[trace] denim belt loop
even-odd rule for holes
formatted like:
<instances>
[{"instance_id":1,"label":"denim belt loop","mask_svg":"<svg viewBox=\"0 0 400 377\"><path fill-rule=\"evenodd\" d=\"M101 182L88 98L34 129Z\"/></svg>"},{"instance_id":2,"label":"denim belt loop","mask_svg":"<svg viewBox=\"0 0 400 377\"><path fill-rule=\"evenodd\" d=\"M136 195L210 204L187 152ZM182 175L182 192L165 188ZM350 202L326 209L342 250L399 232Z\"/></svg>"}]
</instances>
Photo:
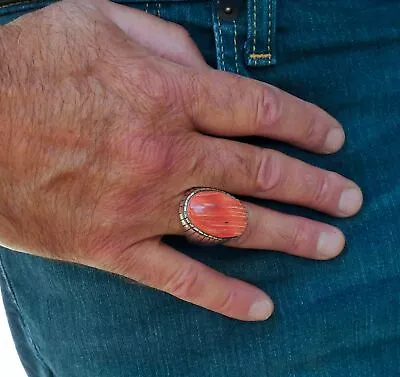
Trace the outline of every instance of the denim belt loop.
<instances>
[{"instance_id":1,"label":"denim belt loop","mask_svg":"<svg viewBox=\"0 0 400 377\"><path fill-rule=\"evenodd\" d=\"M217 65L220 70L227 71L245 76L248 76L246 64L245 47L247 36L247 8L244 0L213 0L213 23L217 57Z\"/></svg>"},{"instance_id":2,"label":"denim belt loop","mask_svg":"<svg viewBox=\"0 0 400 377\"><path fill-rule=\"evenodd\" d=\"M275 36L276 32L276 0L247 0L248 18L248 34L246 44L246 64L249 66L266 66L276 64Z\"/></svg>"}]
</instances>

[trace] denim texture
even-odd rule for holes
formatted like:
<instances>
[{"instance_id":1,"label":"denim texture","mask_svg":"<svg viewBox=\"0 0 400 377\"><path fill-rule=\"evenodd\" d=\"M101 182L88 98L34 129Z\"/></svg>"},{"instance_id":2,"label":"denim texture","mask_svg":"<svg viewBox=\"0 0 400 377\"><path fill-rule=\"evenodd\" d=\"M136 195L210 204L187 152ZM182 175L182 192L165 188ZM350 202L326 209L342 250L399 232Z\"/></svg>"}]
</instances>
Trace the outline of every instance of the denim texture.
<instances>
[{"instance_id":1,"label":"denim texture","mask_svg":"<svg viewBox=\"0 0 400 377\"><path fill-rule=\"evenodd\" d=\"M249 199L256 203L286 212L309 217L336 225L346 233L347 245L343 254L330 262L317 262L274 252L235 249L216 246L205 248L191 245L178 236L165 238L170 245L226 274L248 281L269 293L275 301L276 311L270 320L256 323L236 321L178 300L166 294L131 282L118 276L86 267L0 250L2 290L11 327L20 356L30 377L165 377L400 377L400 147L400 2L384 0L249 0L241 4L236 19L222 20L217 1L179 1L123 2L185 26L212 66L270 83L324 108L343 123L348 141L340 152L331 156L320 156L260 138L241 138L245 142L278 149L292 156L351 178L362 187L365 199L363 210L352 219L336 219L302 208L261 200ZM0 22L5 23L26 12L48 3L39 1L0 9Z\"/></svg>"}]
</instances>

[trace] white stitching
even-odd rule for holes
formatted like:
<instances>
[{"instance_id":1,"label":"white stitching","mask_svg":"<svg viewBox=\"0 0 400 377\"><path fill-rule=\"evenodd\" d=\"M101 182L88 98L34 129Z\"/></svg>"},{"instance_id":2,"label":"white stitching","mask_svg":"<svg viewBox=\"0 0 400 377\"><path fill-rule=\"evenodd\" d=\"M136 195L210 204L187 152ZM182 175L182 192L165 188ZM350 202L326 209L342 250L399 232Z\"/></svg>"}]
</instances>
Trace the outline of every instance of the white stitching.
<instances>
[{"instance_id":1,"label":"white stitching","mask_svg":"<svg viewBox=\"0 0 400 377\"><path fill-rule=\"evenodd\" d=\"M235 60L236 70L237 74L239 74L238 59L237 42L237 29L236 20L233 20L234 28L234 42Z\"/></svg>"},{"instance_id":2,"label":"white stitching","mask_svg":"<svg viewBox=\"0 0 400 377\"><path fill-rule=\"evenodd\" d=\"M220 39L221 49L222 67L223 71L226 71L225 64L225 59L223 42L222 38L221 25L219 16L218 9L216 10L217 14L217 19L219 35ZM219 0L217 2L217 3L219 9L220 2Z\"/></svg>"},{"instance_id":3,"label":"white stitching","mask_svg":"<svg viewBox=\"0 0 400 377\"><path fill-rule=\"evenodd\" d=\"M253 53L255 53L256 49L256 42L257 24L257 1L259 0L253 0L253 38ZM256 64L257 64L256 60L255 63Z\"/></svg>"},{"instance_id":4,"label":"white stitching","mask_svg":"<svg viewBox=\"0 0 400 377\"><path fill-rule=\"evenodd\" d=\"M157 3L157 16L160 17L161 17L161 4L159 3Z\"/></svg>"},{"instance_id":5,"label":"white stitching","mask_svg":"<svg viewBox=\"0 0 400 377\"><path fill-rule=\"evenodd\" d=\"M14 6L19 5L27 4L28 3L32 1L28 0L25 0L23 1L18 2L14 3L6 4L0 6L0 10L1 9Z\"/></svg>"},{"instance_id":6,"label":"white stitching","mask_svg":"<svg viewBox=\"0 0 400 377\"><path fill-rule=\"evenodd\" d=\"M268 50L268 54L270 54L270 56L268 59L270 63L271 61L271 41L272 23L272 0L267 0L269 1L268 12L269 21L268 26L268 44L267 48Z\"/></svg>"},{"instance_id":7,"label":"white stitching","mask_svg":"<svg viewBox=\"0 0 400 377\"><path fill-rule=\"evenodd\" d=\"M257 8L257 0L253 0L253 53L255 53L256 49L256 34L257 20L256 16Z\"/></svg>"},{"instance_id":8,"label":"white stitching","mask_svg":"<svg viewBox=\"0 0 400 377\"><path fill-rule=\"evenodd\" d=\"M272 49L271 43L272 39L271 35L272 35L272 0L268 0L268 30L267 49L268 53L260 53L262 54L255 53L256 45L256 37L257 29L256 31L257 21L257 17L256 13L257 7L257 0L252 0L254 1L253 6L253 27L254 31L253 36L253 52L250 56L250 59L254 60L254 64L257 65L257 59L268 59L268 63L271 63L272 55L271 51Z\"/></svg>"},{"instance_id":9,"label":"white stitching","mask_svg":"<svg viewBox=\"0 0 400 377\"><path fill-rule=\"evenodd\" d=\"M148 13L149 7L149 3L146 3L145 6L145 12Z\"/></svg>"}]
</instances>

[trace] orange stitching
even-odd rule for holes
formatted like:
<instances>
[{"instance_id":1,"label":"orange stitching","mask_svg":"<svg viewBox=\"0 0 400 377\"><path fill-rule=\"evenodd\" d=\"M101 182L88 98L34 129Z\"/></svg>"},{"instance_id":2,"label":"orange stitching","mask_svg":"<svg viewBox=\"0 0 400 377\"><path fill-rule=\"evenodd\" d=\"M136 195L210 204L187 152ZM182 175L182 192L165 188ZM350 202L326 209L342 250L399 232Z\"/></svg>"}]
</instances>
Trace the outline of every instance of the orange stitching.
<instances>
[{"instance_id":1,"label":"orange stitching","mask_svg":"<svg viewBox=\"0 0 400 377\"><path fill-rule=\"evenodd\" d=\"M251 55L250 53L250 58L253 59L260 59L265 58L269 59L273 56L269 53L264 54L266 53L261 54L253 53Z\"/></svg>"}]
</instances>

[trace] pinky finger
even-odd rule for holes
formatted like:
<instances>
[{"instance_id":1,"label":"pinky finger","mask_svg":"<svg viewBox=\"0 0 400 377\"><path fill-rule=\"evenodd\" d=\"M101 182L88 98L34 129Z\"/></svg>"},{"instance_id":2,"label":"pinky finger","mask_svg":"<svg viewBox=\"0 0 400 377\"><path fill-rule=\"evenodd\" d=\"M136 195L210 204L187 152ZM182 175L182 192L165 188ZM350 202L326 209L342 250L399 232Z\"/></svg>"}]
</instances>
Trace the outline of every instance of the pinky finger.
<instances>
[{"instance_id":1,"label":"pinky finger","mask_svg":"<svg viewBox=\"0 0 400 377\"><path fill-rule=\"evenodd\" d=\"M274 308L271 299L261 290L243 281L225 275L175 250L162 242L150 240L134 246L132 250L126 250L123 257L119 257L121 268L116 268L113 272L122 275L146 285L168 293L180 299L232 318L247 321L253 321L266 320L272 313Z\"/></svg>"}]
</instances>

